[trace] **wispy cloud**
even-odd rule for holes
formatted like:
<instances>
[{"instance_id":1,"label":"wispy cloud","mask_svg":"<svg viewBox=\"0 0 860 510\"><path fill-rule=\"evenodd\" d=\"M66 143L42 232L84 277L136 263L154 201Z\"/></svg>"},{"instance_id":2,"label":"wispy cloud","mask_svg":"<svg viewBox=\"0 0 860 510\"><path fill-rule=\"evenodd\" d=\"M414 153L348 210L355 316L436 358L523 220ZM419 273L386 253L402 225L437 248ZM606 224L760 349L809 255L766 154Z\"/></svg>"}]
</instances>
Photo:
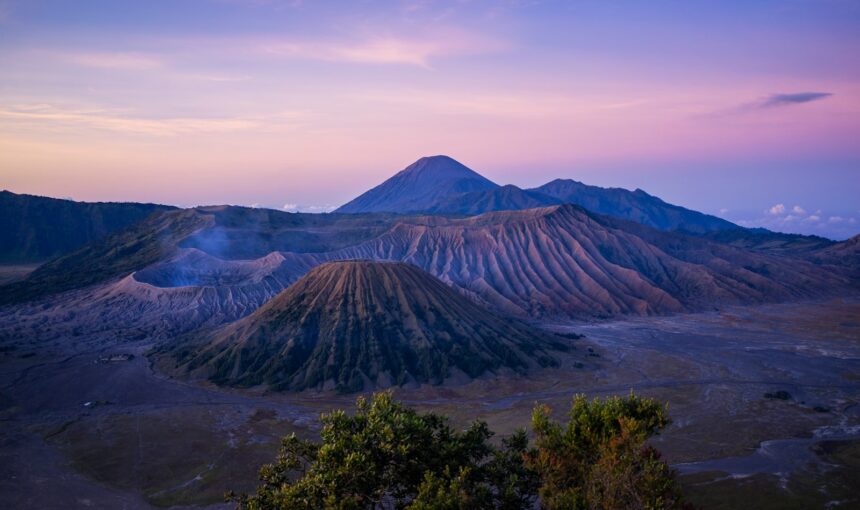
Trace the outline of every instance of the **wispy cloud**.
<instances>
[{"instance_id":1,"label":"wispy cloud","mask_svg":"<svg viewBox=\"0 0 860 510\"><path fill-rule=\"evenodd\" d=\"M198 74L185 74L184 77L194 80L213 82L240 82L250 80L252 76L246 75L211 74Z\"/></svg>"},{"instance_id":2,"label":"wispy cloud","mask_svg":"<svg viewBox=\"0 0 860 510\"><path fill-rule=\"evenodd\" d=\"M611 98L558 93L548 93L536 94L527 90L507 90L486 86L477 90L459 90L455 93L435 88L380 88L369 91L358 91L350 96L358 101L400 106L441 115L469 115L500 118L535 119L592 115L605 117L614 113L621 115L634 109L647 105L647 101L637 100L621 101Z\"/></svg>"},{"instance_id":3,"label":"wispy cloud","mask_svg":"<svg viewBox=\"0 0 860 510\"><path fill-rule=\"evenodd\" d=\"M8 107L0 107L0 123L9 122L28 123L42 127L47 125L56 128L69 127L76 128L85 127L107 131L159 136L171 136L190 133L213 132L229 132L254 128L260 124L257 120L246 118L195 118L191 117L175 118L150 118L134 117L113 111L100 109L68 109L58 108L48 104L27 104Z\"/></svg>"},{"instance_id":4,"label":"wispy cloud","mask_svg":"<svg viewBox=\"0 0 860 510\"><path fill-rule=\"evenodd\" d=\"M781 93L765 96L755 101L748 102L729 108L716 110L711 112L699 115L701 117L708 118L732 116L742 114L746 114L784 108L789 106L819 101L831 97L835 94L828 92L799 92L795 93Z\"/></svg>"},{"instance_id":5,"label":"wispy cloud","mask_svg":"<svg viewBox=\"0 0 860 510\"><path fill-rule=\"evenodd\" d=\"M821 100L834 95L828 92L800 92L798 93L783 93L770 95L759 102L757 107L764 108L769 108L799 104Z\"/></svg>"},{"instance_id":6,"label":"wispy cloud","mask_svg":"<svg viewBox=\"0 0 860 510\"><path fill-rule=\"evenodd\" d=\"M430 68L433 61L439 58L490 52L502 48L503 44L498 41L464 32L448 30L431 36L423 37L375 36L345 40L275 40L262 43L260 47L265 53L283 57L340 62L374 64L391 64L410 65Z\"/></svg>"},{"instance_id":7,"label":"wispy cloud","mask_svg":"<svg viewBox=\"0 0 860 510\"><path fill-rule=\"evenodd\" d=\"M64 56L67 60L78 65L95 68L121 70L150 70L162 67L163 62L159 59L150 55L131 53L73 53Z\"/></svg>"}]
</instances>

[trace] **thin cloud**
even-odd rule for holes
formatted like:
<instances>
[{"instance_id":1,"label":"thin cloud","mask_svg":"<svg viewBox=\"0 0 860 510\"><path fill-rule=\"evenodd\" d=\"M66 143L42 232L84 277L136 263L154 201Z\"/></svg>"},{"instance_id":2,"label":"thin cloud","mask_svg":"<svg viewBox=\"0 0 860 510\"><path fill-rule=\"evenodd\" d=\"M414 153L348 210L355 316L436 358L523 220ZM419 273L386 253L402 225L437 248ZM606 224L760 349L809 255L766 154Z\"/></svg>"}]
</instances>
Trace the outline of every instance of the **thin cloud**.
<instances>
[{"instance_id":1,"label":"thin cloud","mask_svg":"<svg viewBox=\"0 0 860 510\"><path fill-rule=\"evenodd\" d=\"M74 54L65 55L65 59L78 65L95 68L119 70L131 70L135 71L156 69L163 66L163 62L159 59L149 55L133 53L72 53Z\"/></svg>"},{"instance_id":2,"label":"thin cloud","mask_svg":"<svg viewBox=\"0 0 860 510\"><path fill-rule=\"evenodd\" d=\"M631 101L625 102L609 101L605 98L546 93L538 95L527 92L498 92L488 89L463 91L453 94L442 90L426 88L413 88L405 89L383 88L365 92L357 92L349 96L358 101L407 106L438 115L468 115L525 119L556 118L568 118L572 116L604 115L608 112L621 112L634 109L646 103L641 101Z\"/></svg>"},{"instance_id":3,"label":"thin cloud","mask_svg":"<svg viewBox=\"0 0 860 510\"><path fill-rule=\"evenodd\" d=\"M829 92L799 92L797 93L783 93L773 94L752 102L748 102L728 109L714 111L699 115L699 117L708 118L732 116L757 112L823 100L835 95Z\"/></svg>"},{"instance_id":4,"label":"thin cloud","mask_svg":"<svg viewBox=\"0 0 860 510\"><path fill-rule=\"evenodd\" d=\"M11 107L0 107L0 123L5 121L44 126L75 128L86 127L100 130L158 136L171 136L183 134L207 132L229 132L254 128L259 124L252 119L234 118L146 118L125 116L108 110L96 109L87 110L81 109L61 109L48 104L38 104L36 105L19 105Z\"/></svg>"},{"instance_id":5,"label":"thin cloud","mask_svg":"<svg viewBox=\"0 0 860 510\"><path fill-rule=\"evenodd\" d=\"M246 75L237 75L215 74L187 74L183 76L193 80L213 82L240 82L250 80L252 76Z\"/></svg>"},{"instance_id":6,"label":"thin cloud","mask_svg":"<svg viewBox=\"0 0 860 510\"><path fill-rule=\"evenodd\" d=\"M758 103L758 108L770 108L800 104L821 100L832 96L834 94L827 92L801 92L797 93L790 93L774 94L769 96Z\"/></svg>"},{"instance_id":7,"label":"thin cloud","mask_svg":"<svg viewBox=\"0 0 860 510\"><path fill-rule=\"evenodd\" d=\"M430 68L433 61L441 58L490 52L500 49L502 45L497 41L463 32L450 30L430 37L412 37L378 36L355 40L330 41L298 40L278 40L265 42L259 46L264 53L280 57L367 64L390 64L409 65Z\"/></svg>"}]
</instances>

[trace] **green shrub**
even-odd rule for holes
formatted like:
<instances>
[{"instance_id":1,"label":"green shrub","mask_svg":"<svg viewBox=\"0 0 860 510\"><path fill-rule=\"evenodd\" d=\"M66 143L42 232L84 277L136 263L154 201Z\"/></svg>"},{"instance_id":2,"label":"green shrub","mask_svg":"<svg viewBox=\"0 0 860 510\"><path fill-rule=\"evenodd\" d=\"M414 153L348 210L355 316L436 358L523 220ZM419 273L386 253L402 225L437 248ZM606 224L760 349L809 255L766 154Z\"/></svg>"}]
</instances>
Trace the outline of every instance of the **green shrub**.
<instances>
[{"instance_id":1,"label":"green shrub","mask_svg":"<svg viewBox=\"0 0 860 510\"><path fill-rule=\"evenodd\" d=\"M321 442L302 440L293 435L284 438L276 462L260 469L261 483L254 496L227 494L242 510L297 509L364 509L387 508L417 510L501 509L517 510L534 508L538 502L545 509L582 509L615 508L667 509L684 507L672 471L644 441L668 423L664 408L652 401L633 396L588 402L580 395L574 399L569 422L565 425L552 421L547 406L536 407L532 421L536 443L531 447L526 431L520 429L495 447L489 441L493 434L485 422L477 421L461 433L450 428L446 417L431 413L421 414L393 400L391 393L377 393L369 400L359 397L354 416L339 410L322 416Z\"/></svg>"}]
</instances>

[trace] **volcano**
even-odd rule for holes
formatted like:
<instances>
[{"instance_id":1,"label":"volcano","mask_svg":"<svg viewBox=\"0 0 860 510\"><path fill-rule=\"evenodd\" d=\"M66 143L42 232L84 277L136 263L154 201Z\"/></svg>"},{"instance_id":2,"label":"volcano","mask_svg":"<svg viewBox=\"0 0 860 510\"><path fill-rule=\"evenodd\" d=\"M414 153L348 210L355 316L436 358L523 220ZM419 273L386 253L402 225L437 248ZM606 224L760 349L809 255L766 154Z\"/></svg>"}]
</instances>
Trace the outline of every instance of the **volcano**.
<instances>
[{"instance_id":1,"label":"volcano","mask_svg":"<svg viewBox=\"0 0 860 510\"><path fill-rule=\"evenodd\" d=\"M204 378L220 385L246 387L264 384L275 390L333 389L342 392L419 383L439 384L449 380L466 380L501 371L523 372L557 363L550 351L568 350L568 341L488 311L419 268L406 263L351 260L321 264L248 317L209 332L193 334L154 353L161 367L169 372Z\"/></svg>"},{"instance_id":2,"label":"volcano","mask_svg":"<svg viewBox=\"0 0 860 510\"><path fill-rule=\"evenodd\" d=\"M371 189L339 208L334 212L343 213L395 212L399 213L430 210L439 203L465 193L495 189L499 186L455 160L447 156L431 156L421 158L379 185Z\"/></svg>"}]
</instances>

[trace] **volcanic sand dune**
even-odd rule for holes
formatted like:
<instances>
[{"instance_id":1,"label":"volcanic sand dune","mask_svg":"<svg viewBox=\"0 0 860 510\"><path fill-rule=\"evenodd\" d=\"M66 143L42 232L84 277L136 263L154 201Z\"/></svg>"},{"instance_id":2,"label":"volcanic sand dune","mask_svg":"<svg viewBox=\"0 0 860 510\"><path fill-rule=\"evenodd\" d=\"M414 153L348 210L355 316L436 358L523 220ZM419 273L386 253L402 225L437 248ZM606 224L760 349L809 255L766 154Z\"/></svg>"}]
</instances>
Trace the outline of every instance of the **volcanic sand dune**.
<instances>
[{"instance_id":1,"label":"volcanic sand dune","mask_svg":"<svg viewBox=\"0 0 860 510\"><path fill-rule=\"evenodd\" d=\"M177 342L163 345L156 355L160 367L170 372L206 378L218 384L242 386L268 385L278 390L331 389L349 391L416 383L441 383L447 380L466 380L501 370L520 372L539 366L548 366L557 363L547 350L567 350L567 343L560 338L496 315L460 295L443 283L412 265L403 263L364 261L342 261L320 265L247 318L211 331L191 334Z\"/></svg>"}]
</instances>

